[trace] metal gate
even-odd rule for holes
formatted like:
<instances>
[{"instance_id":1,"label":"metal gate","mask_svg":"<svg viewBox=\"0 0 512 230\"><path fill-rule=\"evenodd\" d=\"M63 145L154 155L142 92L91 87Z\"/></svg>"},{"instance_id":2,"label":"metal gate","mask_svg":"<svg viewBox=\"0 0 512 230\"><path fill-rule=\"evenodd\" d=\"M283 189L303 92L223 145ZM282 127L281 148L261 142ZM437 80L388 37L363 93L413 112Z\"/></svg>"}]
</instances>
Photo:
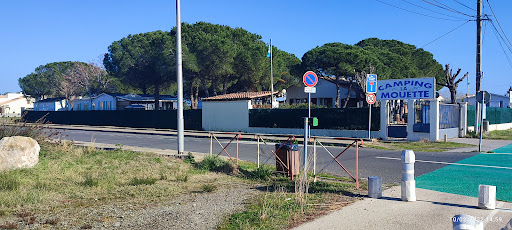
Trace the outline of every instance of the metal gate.
<instances>
[{"instance_id":1,"label":"metal gate","mask_svg":"<svg viewBox=\"0 0 512 230\"><path fill-rule=\"evenodd\" d=\"M388 137L395 138L407 138L407 115L408 117L407 102L404 100L386 100L388 111L387 109L388 115Z\"/></svg>"}]
</instances>

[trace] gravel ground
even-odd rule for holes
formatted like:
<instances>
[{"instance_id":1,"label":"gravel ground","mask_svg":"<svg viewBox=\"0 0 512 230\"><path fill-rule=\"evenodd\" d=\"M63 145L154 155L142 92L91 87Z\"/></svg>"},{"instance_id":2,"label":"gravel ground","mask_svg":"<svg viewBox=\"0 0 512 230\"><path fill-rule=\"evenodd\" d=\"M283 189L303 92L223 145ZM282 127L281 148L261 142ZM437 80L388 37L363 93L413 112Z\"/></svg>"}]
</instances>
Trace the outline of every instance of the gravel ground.
<instances>
[{"instance_id":1,"label":"gravel ground","mask_svg":"<svg viewBox=\"0 0 512 230\"><path fill-rule=\"evenodd\" d=\"M210 193L195 193L183 195L172 201L157 203L147 204L142 207L138 204L124 203L109 204L96 207L89 207L81 210L71 209L45 215L40 214L28 215L25 217L15 217L18 219L12 219L8 222L18 224L18 229L214 229L227 216L243 208L246 200L257 194L259 191L246 184L231 184L228 186ZM2 225L7 220L2 220Z\"/></svg>"}]
</instances>

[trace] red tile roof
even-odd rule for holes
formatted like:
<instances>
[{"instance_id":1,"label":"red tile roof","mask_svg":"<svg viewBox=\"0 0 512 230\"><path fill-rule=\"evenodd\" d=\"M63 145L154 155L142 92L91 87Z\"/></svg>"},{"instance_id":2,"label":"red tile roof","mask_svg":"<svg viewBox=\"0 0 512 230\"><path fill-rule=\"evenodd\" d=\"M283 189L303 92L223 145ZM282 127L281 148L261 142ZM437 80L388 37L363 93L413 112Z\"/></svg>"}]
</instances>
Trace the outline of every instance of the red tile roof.
<instances>
[{"instance_id":1,"label":"red tile roof","mask_svg":"<svg viewBox=\"0 0 512 230\"><path fill-rule=\"evenodd\" d=\"M249 100L255 98L263 97L272 95L270 91L264 91L262 92L243 92L235 93L220 95L215 96L206 98L202 98L203 101L219 101L240 100ZM276 94L279 92L277 91L276 91L272 94Z\"/></svg>"}]
</instances>

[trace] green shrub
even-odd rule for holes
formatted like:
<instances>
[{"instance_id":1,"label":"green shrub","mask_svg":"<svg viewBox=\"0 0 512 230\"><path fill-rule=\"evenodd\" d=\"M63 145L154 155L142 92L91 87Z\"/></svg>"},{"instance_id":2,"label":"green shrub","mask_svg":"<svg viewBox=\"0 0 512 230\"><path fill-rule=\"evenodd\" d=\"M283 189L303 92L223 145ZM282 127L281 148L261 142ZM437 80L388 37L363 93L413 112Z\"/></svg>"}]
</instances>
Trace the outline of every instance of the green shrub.
<instances>
[{"instance_id":1,"label":"green shrub","mask_svg":"<svg viewBox=\"0 0 512 230\"><path fill-rule=\"evenodd\" d=\"M200 162L196 164L196 167L200 169L209 171L226 173L229 174L233 172L234 171L234 167L232 163L228 160L221 159L220 157L212 155L209 155L206 157Z\"/></svg>"},{"instance_id":2,"label":"green shrub","mask_svg":"<svg viewBox=\"0 0 512 230\"><path fill-rule=\"evenodd\" d=\"M12 174L3 172L4 173L0 173L0 191L16 191L20 187L20 183L19 178Z\"/></svg>"},{"instance_id":3,"label":"green shrub","mask_svg":"<svg viewBox=\"0 0 512 230\"><path fill-rule=\"evenodd\" d=\"M82 182L80 184L85 187L94 187L98 186L99 182L99 181L91 176L92 175L86 174L85 176L85 180Z\"/></svg>"},{"instance_id":4,"label":"green shrub","mask_svg":"<svg viewBox=\"0 0 512 230\"><path fill-rule=\"evenodd\" d=\"M212 184L205 184L201 186L201 190L204 192L208 192L206 193L212 192L216 190L216 186Z\"/></svg>"},{"instance_id":5,"label":"green shrub","mask_svg":"<svg viewBox=\"0 0 512 230\"><path fill-rule=\"evenodd\" d=\"M246 178L253 180L259 180L266 181L270 179L273 175L274 171L270 166L264 165L252 171L248 171L246 174Z\"/></svg>"},{"instance_id":6,"label":"green shrub","mask_svg":"<svg viewBox=\"0 0 512 230\"><path fill-rule=\"evenodd\" d=\"M129 184L133 186L142 185L151 185L155 184L158 179L156 178L139 178L136 177L132 178Z\"/></svg>"}]
</instances>

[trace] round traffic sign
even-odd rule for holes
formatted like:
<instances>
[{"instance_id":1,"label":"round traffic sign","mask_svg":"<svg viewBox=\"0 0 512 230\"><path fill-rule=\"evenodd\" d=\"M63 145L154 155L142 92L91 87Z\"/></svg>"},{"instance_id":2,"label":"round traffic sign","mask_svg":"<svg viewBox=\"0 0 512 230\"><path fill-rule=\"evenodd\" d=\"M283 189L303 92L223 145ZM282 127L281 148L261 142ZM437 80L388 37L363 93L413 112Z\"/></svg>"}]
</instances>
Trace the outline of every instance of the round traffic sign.
<instances>
[{"instance_id":1,"label":"round traffic sign","mask_svg":"<svg viewBox=\"0 0 512 230\"><path fill-rule=\"evenodd\" d=\"M306 86L310 87L314 87L317 83L318 82L318 78L316 74L312 71L307 71L303 76L303 82Z\"/></svg>"},{"instance_id":2,"label":"round traffic sign","mask_svg":"<svg viewBox=\"0 0 512 230\"><path fill-rule=\"evenodd\" d=\"M368 104L374 104L376 102L376 98L375 94L371 93L370 93L366 95L366 100Z\"/></svg>"}]
</instances>

